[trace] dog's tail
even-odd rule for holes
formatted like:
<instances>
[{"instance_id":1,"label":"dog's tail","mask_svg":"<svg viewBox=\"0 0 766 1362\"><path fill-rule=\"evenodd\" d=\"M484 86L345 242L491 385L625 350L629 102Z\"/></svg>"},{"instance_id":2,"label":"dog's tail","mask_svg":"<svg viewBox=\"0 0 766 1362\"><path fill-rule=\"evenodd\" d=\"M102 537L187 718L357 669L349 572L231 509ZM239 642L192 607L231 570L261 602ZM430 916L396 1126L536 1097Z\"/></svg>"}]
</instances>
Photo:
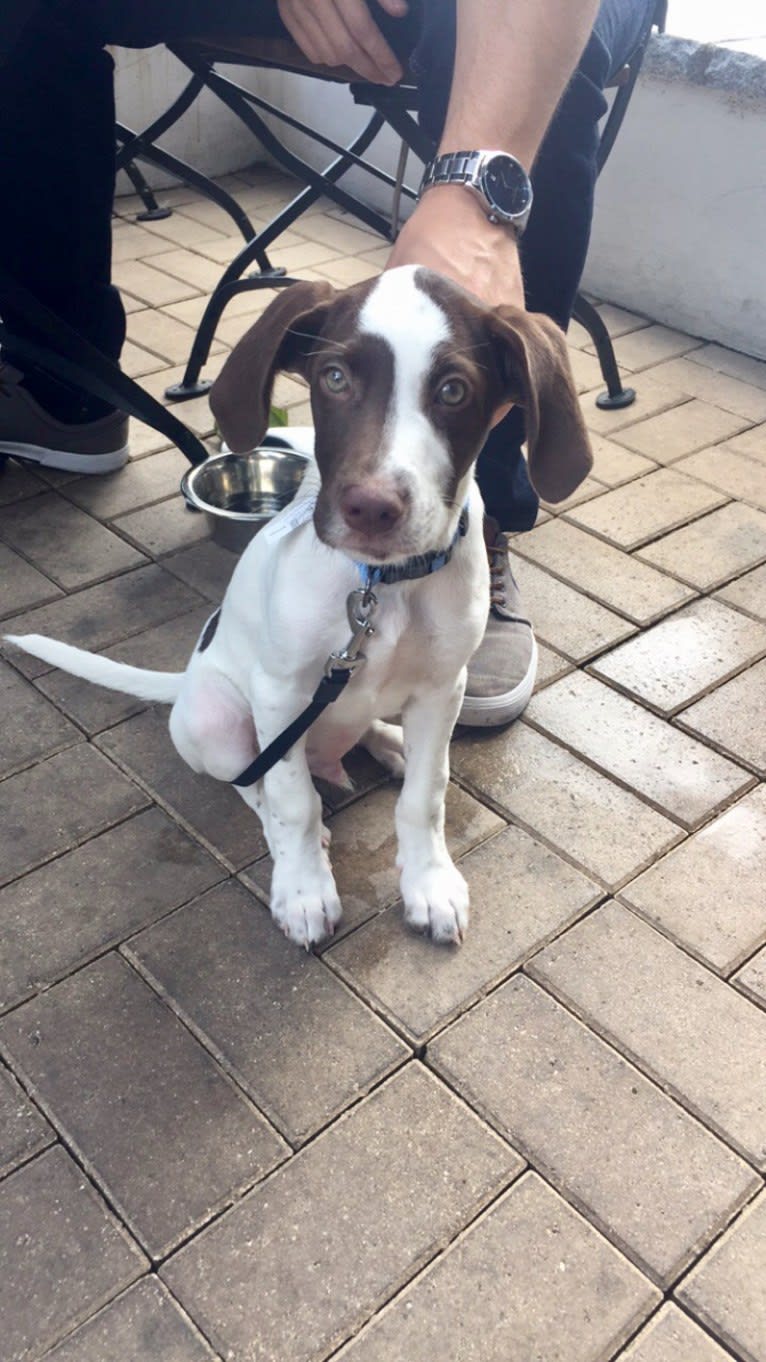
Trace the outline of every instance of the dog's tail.
<instances>
[{"instance_id":1,"label":"dog's tail","mask_svg":"<svg viewBox=\"0 0 766 1362\"><path fill-rule=\"evenodd\" d=\"M178 696L184 673L152 671L117 662L99 655L41 635L29 634L21 636L5 635L6 640L42 660L90 682L137 697L142 700L172 703Z\"/></svg>"}]
</instances>

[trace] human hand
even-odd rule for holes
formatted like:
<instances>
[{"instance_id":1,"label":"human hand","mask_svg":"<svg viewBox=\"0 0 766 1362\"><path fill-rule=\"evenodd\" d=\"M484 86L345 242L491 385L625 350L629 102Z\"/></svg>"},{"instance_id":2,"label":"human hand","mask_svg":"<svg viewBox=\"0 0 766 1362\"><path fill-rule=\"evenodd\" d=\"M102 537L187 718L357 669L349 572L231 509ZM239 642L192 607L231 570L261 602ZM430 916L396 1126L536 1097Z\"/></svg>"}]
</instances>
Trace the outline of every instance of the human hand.
<instances>
[{"instance_id":1,"label":"human hand","mask_svg":"<svg viewBox=\"0 0 766 1362\"><path fill-rule=\"evenodd\" d=\"M291 36L306 57L317 65L349 67L367 81L393 86L403 76L401 64L375 23L364 0L278 0L279 15ZM402 18L408 11L406 0L377 0L381 8L393 18Z\"/></svg>"},{"instance_id":2,"label":"human hand","mask_svg":"<svg viewBox=\"0 0 766 1362\"><path fill-rule=\"evenodd\" d=\"M511 230L490 222L481 207L463 186L433 186L424 195L400 233L390 255L386 269L404 265L420 265L434 270L452 280L492 308L509 303L524 308L524 294L517 242ZM494 425L511 409L506 404L495 413Z\"/></svg>"},{"instance_id":3,"label":"human hand","mask_svg":"<svg viewBox=\"0 0 766 1362\"><path fill-rule=\"evenodd\" d=\"M424 195L397 238L387 264L387 268L405 265L422 265L448 277L489 306L509 304L524 308L524 293L516 238L508 228L490 222L481 207L462 186L433 186Z\"/></svg>"}]
</instances>

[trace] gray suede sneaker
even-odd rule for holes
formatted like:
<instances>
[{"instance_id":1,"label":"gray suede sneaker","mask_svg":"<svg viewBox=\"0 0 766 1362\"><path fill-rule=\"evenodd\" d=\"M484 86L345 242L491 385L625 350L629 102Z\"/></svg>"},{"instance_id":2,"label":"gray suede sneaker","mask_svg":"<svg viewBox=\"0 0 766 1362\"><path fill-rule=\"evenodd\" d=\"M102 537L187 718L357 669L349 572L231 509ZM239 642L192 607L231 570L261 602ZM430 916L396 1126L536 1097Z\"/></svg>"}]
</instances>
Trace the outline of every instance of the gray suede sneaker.
<instances>
[{"instance_id":1,"label":"gray suede sneaker","mask_svg":"<svg viewBox=\"0 0 766 1362\"><path fill-rule=\"evenodd\" d=\"M9 363L0 363L0 455L8 455L43 466L84 474L102 474L121 469L128 460L128 416L121 412L114 412L98 419L80 424L61 422L47 413L21 384L23 374Z\"/></svg>"},{"instance_id":2,"label":"gray suede sneaker","mask_svg":"<svg viewBox=\"0 0 766 1362\"><path fill-rule=\"evenodd\" d=\"M485 526L490 567L490 607L484 639L469 663L466 692L458 723L474 727L497 726L509 723L521 714L531 697L537 670L537 647L531 624L522 609L519 590L510 567L507 535L498 531L496 523L488 519Z\"/></svg>"}]
</instances>

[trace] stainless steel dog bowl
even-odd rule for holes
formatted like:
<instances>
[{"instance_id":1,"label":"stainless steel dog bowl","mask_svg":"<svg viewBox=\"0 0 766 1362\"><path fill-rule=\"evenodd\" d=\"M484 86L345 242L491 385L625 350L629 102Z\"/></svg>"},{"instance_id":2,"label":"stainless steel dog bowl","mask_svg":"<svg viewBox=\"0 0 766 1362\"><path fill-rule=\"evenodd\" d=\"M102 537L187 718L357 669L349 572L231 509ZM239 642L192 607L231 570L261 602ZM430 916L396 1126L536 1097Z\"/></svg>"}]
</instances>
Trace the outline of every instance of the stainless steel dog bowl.
<instances>
[{"instance_id":1,"label":"stainless steel dog bowl","mask_svg":"<svg viewBox=\"0 0 766 1362\"><path fill-rule=\"evenodd\" d=\"M182 479L181 488L188 505L205 513L213 541L234 552L241 553L259 529L292 500L302 481L309 459L293 450L263 447L241 455L230 453L213 457L189 470Z\"/></svg>"}]
</instances>

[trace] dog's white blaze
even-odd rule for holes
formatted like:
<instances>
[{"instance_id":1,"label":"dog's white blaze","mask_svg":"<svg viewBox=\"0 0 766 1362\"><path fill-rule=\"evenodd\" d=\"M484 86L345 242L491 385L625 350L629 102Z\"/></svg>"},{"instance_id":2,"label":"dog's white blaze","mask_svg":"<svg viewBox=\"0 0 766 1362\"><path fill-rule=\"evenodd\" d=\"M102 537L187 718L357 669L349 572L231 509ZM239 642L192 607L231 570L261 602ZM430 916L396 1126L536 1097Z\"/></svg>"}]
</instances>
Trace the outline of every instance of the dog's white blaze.
<instances>
[{"instance_id":1,"label":"dog's white blaze","mask_svg":"<svg viewBox=\"0 0 766 1362\"><path fill-rule=\"evenodd\" d=\"M416 266L402 266L384 273L364 303L359 315L359 330L382 337L393 351L394 373L392 399L384 430L381 470L394 475L400 471L420 489L424 479L438 482L450 474L451 460L446 443L438 436L422 405L424 380L431 366L437 346L449 340L452 334L448 317L441 307L415 283Z\"/></svg>"}]
</instances>

